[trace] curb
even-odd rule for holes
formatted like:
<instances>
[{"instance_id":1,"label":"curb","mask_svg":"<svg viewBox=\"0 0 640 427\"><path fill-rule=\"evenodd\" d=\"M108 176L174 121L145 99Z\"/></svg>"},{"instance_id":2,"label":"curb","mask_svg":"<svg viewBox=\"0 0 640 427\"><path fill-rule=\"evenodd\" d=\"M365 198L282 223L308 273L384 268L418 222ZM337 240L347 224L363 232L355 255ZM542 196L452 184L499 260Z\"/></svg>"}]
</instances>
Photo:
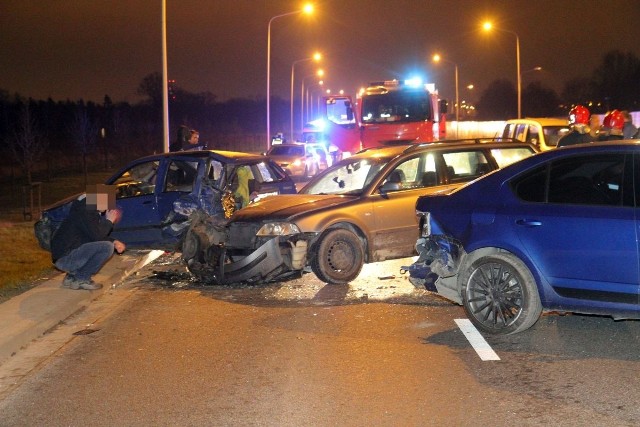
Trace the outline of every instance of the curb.
<instances>
[{"instance_id":1,"label":"curb","mask_svg":"<svg viewBox=\"0 0 640 427\"><path fill-rule=\"evenodd\" d=\"M123 255L114 255L94 277L95 281L103 285L101 289L93 291L64 289L60 286L65 273L60 273L48 279L39 285L0 304L0 365L34 340L47 333L70 316L86 307L93 301L99 298L105 291L114 287L125 278L156 258L161 255L164 251L133 251Z\"/></svg>"}]
</instances>

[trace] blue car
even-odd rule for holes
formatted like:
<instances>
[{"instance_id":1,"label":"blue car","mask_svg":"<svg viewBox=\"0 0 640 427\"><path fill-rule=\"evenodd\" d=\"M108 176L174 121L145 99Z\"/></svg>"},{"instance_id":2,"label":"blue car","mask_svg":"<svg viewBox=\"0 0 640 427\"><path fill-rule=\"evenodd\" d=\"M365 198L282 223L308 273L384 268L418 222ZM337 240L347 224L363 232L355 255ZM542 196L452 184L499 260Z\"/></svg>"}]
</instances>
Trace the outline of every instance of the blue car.
<instances>
[{"instance_id":1,"label":"blue car","mask_svg":"<svg viewBox=\"0 0 640 427\"><path fill-rule=\"evenodd\" d=\"M173 250L178 249L190 223L189 217L197 210L213 217L227 218L235 211L245 206L247 202L256 201L269 195L297 193L295 183L275 162L261 155L227 151L204 150L175 152L148 156L133 161L114 174L105 184L116 185L116 206L124 211L122 218L114 227L111 236L126 243L129 248L162 249ZM68 214L71 203L79 195L75 195L45 210L40 221L36 225L36 235L42 247L47 248L50 236ZM245 194L249 200L241 201L237 194ZM244 191L237 192L244 187Z\"/></svg>"},{"instance_id":2,"label":"blue car","mask_svg":"<svg viewBox=\"0 0 640 427\"><path fill-rule=\"evenodd\" d=\"M610 141L561 148L538 154L491 173L447 194L436 194L420 197L415 205L422 232L416 246L420 257L413 265L402 268L410 273L410 280L415 286L424 287L464 306L465 312L479 330L492 334L509 334L524 331L535 323L543 311L570 312L611 316L615 319L640 319L640 258L639 254L640 214L640 141Z\"/></svg>"}]
</instances>

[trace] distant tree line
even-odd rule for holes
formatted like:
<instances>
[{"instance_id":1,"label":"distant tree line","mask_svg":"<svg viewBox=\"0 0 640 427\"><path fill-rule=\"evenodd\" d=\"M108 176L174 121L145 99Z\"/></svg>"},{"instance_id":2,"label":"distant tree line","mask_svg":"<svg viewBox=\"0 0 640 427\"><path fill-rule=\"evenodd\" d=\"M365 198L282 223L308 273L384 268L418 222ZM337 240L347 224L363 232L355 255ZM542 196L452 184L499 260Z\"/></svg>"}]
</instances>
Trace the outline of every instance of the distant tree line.
<instances>
[{"instance_id":1,"label":"distant tree line","mask_svg":"<svg viewBox=\"0 0 640 427\"><path fill-rule=\"evenodd\" d=\"M593 71L590 77L575 79L566 82L562 92L559 96L553 89L546 87L541 82L535 81L522 88L522 117L549 117L565 115L572 106L579 104L587 106L591 112L601 114L613 109L635 111L640 110L640 59L633 54L619 51L610 51L603 56L601 64ZM491 83L481 96L476 106L478 120L502 120L517 116L517 88L508 79L500 79Z\"/></svg>"},{"instance_id":2,"label":"distant tree line","mask_svg":"<svg viewBox=\"0 0 640 427\"><path fill-rule=\"evenodd\" d=\"M162 78L160 73L153 73L143 78L137 92L144 97L142 101L134 105L124 102L114 103L107 94L101 103L80 100L76 101L33 100L0 89L0 179L9 176L31 183L34 173L45 174L46 179L57 173L68 171L85 172L94 169L107 170L134 158L163 150L162 97ZM604 55L602 62L592 73L590 77L568 81L561 95L537 81L529 84L522 91L522 115L539 117L566 115L571 106L580 103L588 106L593 113L603 113L610 109L640 110L640 60L631 53L612 51ZM264 98L248 99L232 99L221 102L210 92L194 93L172 86L169 100L170 134L172 141L179 126L184 125L199 130L202 141L212 148L245 151L264 151L268 137L265 133L266 103ZM517 116L517 90L509 80L500 79L491 83L482 94L476 106L476 120L504 120ZM271 127L277 131L289 128L289 101L273 96L271 106Z\"/></svg>"},{"instance_id":3,"label":"distant tree line","mask_svg":"<svg viewBox=\"0 0 640 427\"><path fill-rule=\"evenodd\" d=\"M85 172L94 169L107 170L141 156L163 151L162 94L162 78L158 72L147 76L139 83L138 92L145 100L133 105L125 102L115 103L106 95L101 103L81 100L73 101L35 100L0 89L0 178L22 176L26 183L32 183L34 171L46 177L37 179L46 179L59 172ZM185 125L200 132L202 142L206 142L210 148L243 151L264 151L266 147L265 121L266 99L232 99L219 103L214 95L208 92L195 94L173 86L169 103L170 115L170 142L175 141L178 127ZM271 106L272 127L279 129L288 129L289 117L289 102L273 96Z\"/></svg>"}]
</instances>

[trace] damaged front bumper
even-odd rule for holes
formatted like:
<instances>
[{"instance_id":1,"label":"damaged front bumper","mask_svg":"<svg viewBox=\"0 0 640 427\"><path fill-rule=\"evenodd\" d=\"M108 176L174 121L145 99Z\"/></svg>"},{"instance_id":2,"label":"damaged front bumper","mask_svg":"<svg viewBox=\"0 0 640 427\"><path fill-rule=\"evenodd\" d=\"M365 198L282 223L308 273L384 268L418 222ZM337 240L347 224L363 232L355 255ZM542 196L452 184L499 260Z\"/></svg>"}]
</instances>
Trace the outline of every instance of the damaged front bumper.
<instances>
[{"instance_id":1,"label":"damaged front bumper","mask_svg":"<svg viewBox=\"0 0 640 427\"><path fill-rule=\"evenodd\" d=\"M220 284L243 283L258 283L272 281L283 278L303 269L306 261L307 241L301 240L295 243L281 242L281 237L277 236L266 242L249 255L236 261L227 261L221 264L217 276Z\"/></svg>"},{"instance_id":2,"label":"damaged front bumper","mask_svg":"<svg viewBox=\"0 0 640 427\"><path fill-rule=\"evenodd\" d=\"M416 249L419 255L418 259L411 265L401 267L401 273L409 273L409 280L416 288L425 288L432 292L436 292L448 297L451 292L451 284L443 284L443 279L457 275L459 266L460 259L465 250L460 243L446 235L429 235L431 236L419 238L416 244Z\"/></svg>"}]
</instances>

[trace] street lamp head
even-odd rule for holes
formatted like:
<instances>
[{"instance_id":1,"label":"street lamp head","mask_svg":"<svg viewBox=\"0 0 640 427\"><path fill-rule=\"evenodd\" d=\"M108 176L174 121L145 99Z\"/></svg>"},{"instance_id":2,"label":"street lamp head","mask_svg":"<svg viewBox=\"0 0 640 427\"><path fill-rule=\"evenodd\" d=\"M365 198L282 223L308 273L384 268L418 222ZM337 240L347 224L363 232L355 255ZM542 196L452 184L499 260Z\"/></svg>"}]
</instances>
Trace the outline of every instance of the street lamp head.
<instances>
[{"instance_id":1,"label":"street lamp head","mask_svg":"<svg viewBox=\"0 0 640 427\"><path fill-rule=\"evenodd\" d=\"M437 54L434 54L432 58L434 62L439 62L441 60L441 56L440 55L436 53Z\"/></svg>"},{"instance_id":2,"label":"street lamp head","mask_svg":"<svg viewBox=\"0 0 640 427\"><path fill-rule=\"evenodd\" d=\"M314 53L312 58L313 58L314 61L319 62L321 59L322 61L322 54L318 52Z\"/></svg>"},{"instance_id":3,"label":"street lamp head","mask_svg":"<svg viewBox=\"0 0 640 427\"><path fill-rule=\"evenodd\" d=\"M488 21L485 21L482 26L482 28L486 31L490 31L492 28L492 23Z\"/></svg>"},{"instance_id":4,"label":"street lamp head","mask_svg":"<svg viewBox=\"0 0 640 427\"><path fill-rule=\"evenodd\" d=\"M305 4L302 10L303 12L304 13L309 15L313 13L314 12L314 8L313 4L309 3L308 3L306 4Z\"/></svg>"},{"instance_id":5,"label":"street lamp head","mask_svg":"<svg viewBox=\"0 0 640 427\"><path fill-rule=\"evenodd\" d=\"M324 70L322 69L317 70L317 73L316 73L318 77L320 77L324 76Z\"/></svg>"}]
</instances>

